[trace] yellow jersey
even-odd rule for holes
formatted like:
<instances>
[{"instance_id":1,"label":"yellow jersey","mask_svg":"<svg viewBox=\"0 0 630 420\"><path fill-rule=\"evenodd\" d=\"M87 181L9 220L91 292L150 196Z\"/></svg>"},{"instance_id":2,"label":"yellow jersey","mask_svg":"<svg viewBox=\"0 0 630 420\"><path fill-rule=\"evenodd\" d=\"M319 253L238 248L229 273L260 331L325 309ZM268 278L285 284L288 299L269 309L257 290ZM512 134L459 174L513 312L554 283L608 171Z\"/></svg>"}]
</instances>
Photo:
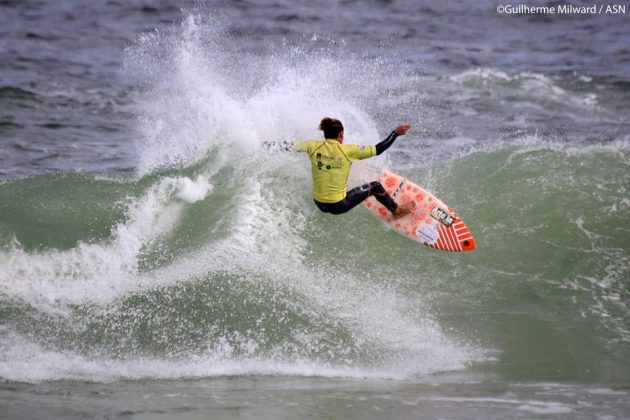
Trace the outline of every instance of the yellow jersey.
<instances>
[{"instance_id":1,"label":"yellow jersey","mask_svg":"<svg viewBox=\"0 0 630 420\"><path fill-rule=\"evenodd\" d=\"M294 144L294 151L308 153L311 161L313 182L313 196L316 201L324 203L333 203L343 200L346 196L346 185L352 163L359 160L368 158L376 155L376 147L372 145L363 147L353 144L340 144L336 139L328 139L324 140L299 141Z\"/></svg>"}]
</instances>

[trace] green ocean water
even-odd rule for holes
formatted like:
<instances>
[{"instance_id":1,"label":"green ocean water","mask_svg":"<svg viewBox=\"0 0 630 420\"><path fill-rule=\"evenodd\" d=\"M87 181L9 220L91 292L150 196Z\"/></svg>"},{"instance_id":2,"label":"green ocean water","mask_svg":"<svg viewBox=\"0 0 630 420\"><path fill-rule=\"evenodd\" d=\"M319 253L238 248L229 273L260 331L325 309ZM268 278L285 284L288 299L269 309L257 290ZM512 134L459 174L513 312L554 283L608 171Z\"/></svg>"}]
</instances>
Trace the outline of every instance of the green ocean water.
<instances>
[{"instance_id":1,"label":"green ocean water","mask_svg":"<svg viewBox=\"0 0 630 420\"><path fill-rule=\"evenodd\" d=\"M509 413L526 418L534 414L591 416L593 408L617 417L626 409L628 376L628 239L630 206L624 194L629 186L627 153L602 148L577 153L533 142L474 152L452 160L405 171L405 175L429 186L448 203L455 203L480 245L473 253L451 254L422 247L386 228L363 207L338 218L314 212L306 194L309 180L299 155L277 155L278 166L240 168L253 183L238 183L228 170L204 180L205 165L139 179L130 174L67 173L21 179L0 184L2 252L2 370L4 399L20 408L20 398L33 398L61 416L79 416L81 404L95 405L102 414L114 414L113 399L121 398L132 408L138 392L150 400L156 411L130 410L135 418L179 414L195 419L216 412L222 417L249 418L248 403L271 400L268 416L278 417L276 397L305 407L305 414L350 418L379 418L382 412L399 415L439 415L447 405L455 418L480 415L499 418ZM185 408L163 404L177 394L172 387L185 389ZM62 391L63 408L45 399ZM105 383L85 388L82 381ZM92 397L83 393L96 388Z\"/></svg>"}]
</instances>

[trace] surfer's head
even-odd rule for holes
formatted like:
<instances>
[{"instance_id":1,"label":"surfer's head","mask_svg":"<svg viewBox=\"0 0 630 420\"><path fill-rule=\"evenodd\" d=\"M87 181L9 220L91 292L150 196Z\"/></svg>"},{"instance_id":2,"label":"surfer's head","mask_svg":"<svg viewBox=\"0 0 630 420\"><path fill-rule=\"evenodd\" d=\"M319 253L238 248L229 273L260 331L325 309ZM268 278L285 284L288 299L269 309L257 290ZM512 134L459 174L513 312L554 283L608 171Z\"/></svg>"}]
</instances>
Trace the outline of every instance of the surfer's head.
<instances>
[{"instance_id":1,"label":"surfer's head","mask_svg":"<svg viewBox=\"0 0 630 420\"><path fill-rule=\"evenodd\" d=\"M339 120L327 117L326 117L321 120L319 127L320 130L323 130L325 138L328 139L337 139L340 143L343 142L343 133L344 129L343 124Z\"/></svg>"}]
</instances>

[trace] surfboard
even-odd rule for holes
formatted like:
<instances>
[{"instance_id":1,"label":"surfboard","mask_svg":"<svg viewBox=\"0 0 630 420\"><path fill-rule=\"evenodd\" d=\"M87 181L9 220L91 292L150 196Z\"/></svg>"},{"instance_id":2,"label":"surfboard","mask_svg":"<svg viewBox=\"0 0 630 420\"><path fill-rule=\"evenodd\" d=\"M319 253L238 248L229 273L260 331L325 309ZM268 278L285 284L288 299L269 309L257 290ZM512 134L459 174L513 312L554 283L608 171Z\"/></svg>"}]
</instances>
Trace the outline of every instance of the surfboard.
<instances>
[{"instance_id":1,"label":"surfboard","mask_svg":"<svg viewBox=\"0 0 630 420\"><path fill-rule=\"evenodd\" d=\"M395 219L392 214L372 196L363 202L366 207L393 229L407 237L426 246L441 250L456 252L473 251L476 247L475 240L467 227L458 215L450 208L434 195L420 186L395 173L385 169L380 174L379 180L386 190L394 199L398 203L407 203L412 201L416 202L416 207L410 214Z\"/></svg>"}]
</instances>

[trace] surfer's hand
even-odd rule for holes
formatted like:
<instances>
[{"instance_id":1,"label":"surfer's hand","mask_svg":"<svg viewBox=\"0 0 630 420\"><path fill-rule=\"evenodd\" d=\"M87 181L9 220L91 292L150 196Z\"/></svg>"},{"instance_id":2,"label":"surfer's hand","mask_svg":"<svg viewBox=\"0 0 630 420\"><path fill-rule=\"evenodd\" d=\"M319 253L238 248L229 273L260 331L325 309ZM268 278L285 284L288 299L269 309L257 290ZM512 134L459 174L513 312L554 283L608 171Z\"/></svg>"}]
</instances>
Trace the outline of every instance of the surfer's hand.
<instances>
[{"instance_id":1,"label":"surfer's hand","mask_svg":"<svg viewBox=\"0 0 630 420\"><path fill-rule=\"evenodd\" d=\"M266 150L277 151L275 150L284 151L291 151L293 148L293 143L289 141L285 140L281 140L283 141L263 141L262 146L263 149Z\"/></svg>"},{"instance_id":2,"label":"surfer's hand","mask_svg":"<svg viewBox=\"0 0 630 420\"><path fill-rule=\"evenodd\" d=\"M397 127L396 128L394 131L399 135L403 135L407 133L407 132L411 127L411 125L409 124L405 124Z\"/></svg>"}]
</instances>

